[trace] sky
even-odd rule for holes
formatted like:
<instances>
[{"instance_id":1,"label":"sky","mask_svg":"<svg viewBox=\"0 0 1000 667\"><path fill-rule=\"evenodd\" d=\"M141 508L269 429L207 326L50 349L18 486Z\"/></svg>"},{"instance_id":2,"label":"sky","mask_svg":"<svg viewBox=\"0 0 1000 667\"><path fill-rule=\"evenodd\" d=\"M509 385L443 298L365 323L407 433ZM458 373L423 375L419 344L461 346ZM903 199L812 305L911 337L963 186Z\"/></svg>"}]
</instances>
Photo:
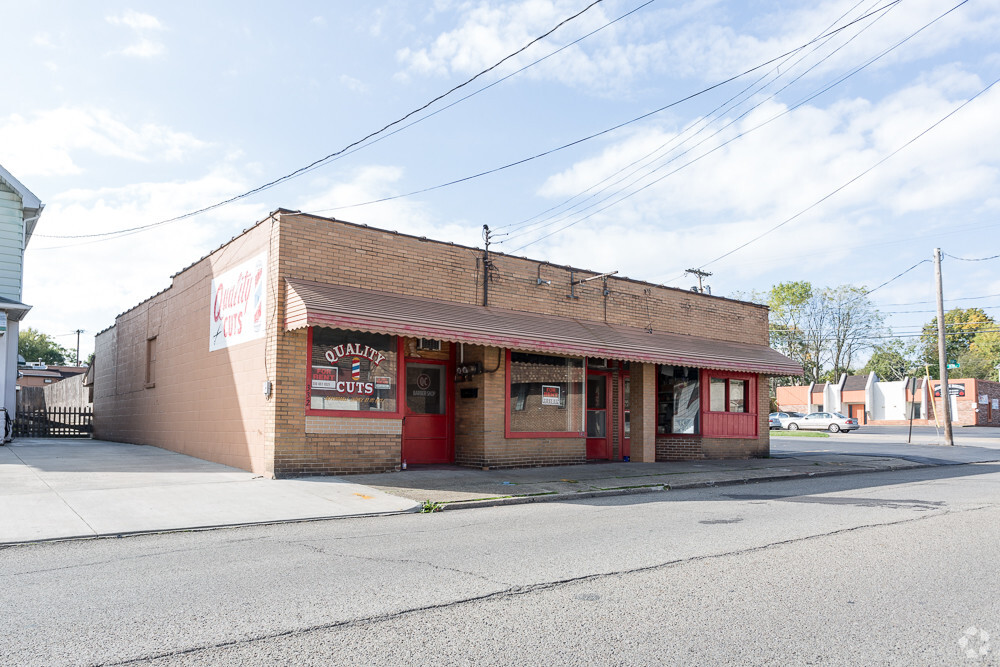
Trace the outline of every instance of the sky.
<instances>
[{"instance_id":1,"label":"sky","mask_svg":"<svg viewBox=\"0 0 1000 667\"><path fill-rule=\"evenodd\" d=\"M6 63L0 98L0 163L46 204L26 254L23 301L34 306L24 322L71 349L81 328L81 358L93 351L93 337L123 312L170 285L170 277L280 207L481 248L483 224L492 230L491 250L688 289L697 282L685 269L700 268L715 296L745 295L790 280L879 288L870 294L896 335L912 334L934 317L933 249L942 248L946 308L978 306L1000 319L1000 259L1000 241L1000 84L1000 0L758 1L579 0L297 2L293 3L48 1L6 6L0 32L0 62ZM178 221L155 225L249 192L333 154L330 159L257 193ZM88 236L150 226L134 233Z\"/></svg>"}]
</instances>

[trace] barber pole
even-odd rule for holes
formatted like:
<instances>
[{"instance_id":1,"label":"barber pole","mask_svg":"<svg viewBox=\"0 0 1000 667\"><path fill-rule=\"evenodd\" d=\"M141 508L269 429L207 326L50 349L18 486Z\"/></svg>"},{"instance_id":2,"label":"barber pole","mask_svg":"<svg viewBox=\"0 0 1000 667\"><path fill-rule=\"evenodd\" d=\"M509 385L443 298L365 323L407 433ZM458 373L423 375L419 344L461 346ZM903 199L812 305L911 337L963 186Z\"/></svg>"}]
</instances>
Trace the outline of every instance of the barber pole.
<instances>
[{"instance_id":1,"label":"barber pole","mask_svg":"<svg viewBox=\"0 0 1000 667\"><path fill-rule=\"evenodd\" d=\"M355 381L359 381L360 379L361 362L359 357L354 357L352 360L352 379Z\"/></svg>"}]
</instances>

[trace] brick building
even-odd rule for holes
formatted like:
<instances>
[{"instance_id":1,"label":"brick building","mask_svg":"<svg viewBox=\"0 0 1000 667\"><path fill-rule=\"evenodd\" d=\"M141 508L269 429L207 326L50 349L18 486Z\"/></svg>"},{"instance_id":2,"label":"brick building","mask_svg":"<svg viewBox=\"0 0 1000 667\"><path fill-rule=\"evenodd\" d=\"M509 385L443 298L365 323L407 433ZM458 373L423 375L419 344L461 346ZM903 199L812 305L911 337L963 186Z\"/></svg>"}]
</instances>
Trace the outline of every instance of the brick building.
<instances>
[{"instance_id":1,"label":"brick building","mask_svg":"<svg viewBox=\"0 0 1000 667\"><path fill-rule=\"evenodd\" d=\"M802 374L798 365L768 347L768 312L763 306L615 277L584 271L519 257L491 253L487 264L482 250L280 209L211 254L173 276L171 287L124 313L97 336L94 375L95 431L103 439L150 444L268 475L338 474L397 470L405 462L497 467L567 464L595 460L643 461L768 455L768 375Z\"/></svg>"},{"instance_id":2,"label":"brick building","mask_svg":"<svg viewBox=\"0 0 1000 667\"><path fill-rule=\"evenodd\" d=\"M842 375L838 383L817 383L806 385L777 387L776 400L779 410L804 412L833 411L858 419L859 424L888 425L896 424L934 425L942 422L944 411L939 381L913 378L883 383L873 372L866 376L854 376ZM1000 426L1000 382L969 378L949 379L949 407L954 425L967 426Z\"/></svg>"}]
</instances>

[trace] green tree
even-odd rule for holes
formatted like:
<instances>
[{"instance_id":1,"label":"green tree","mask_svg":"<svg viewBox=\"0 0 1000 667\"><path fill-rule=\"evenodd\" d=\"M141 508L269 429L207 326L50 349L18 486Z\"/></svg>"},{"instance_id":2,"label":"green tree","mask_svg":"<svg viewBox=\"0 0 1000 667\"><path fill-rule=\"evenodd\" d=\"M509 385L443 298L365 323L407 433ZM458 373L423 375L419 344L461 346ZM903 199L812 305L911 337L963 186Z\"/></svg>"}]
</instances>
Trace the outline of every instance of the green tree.
<instances>
[{"instance_id":1,"label":"green tree","mask_svg":"<svg viewBox=\"0 0 1000 667\"><path fill-rule=\"evenodd\" d=\"M955 308L944 313L944 320L946 336L945 340L946 356L948 360L957 360L970 350L979 333L997 329L997 323L980 308ZM938 352L938 320L935 316L928 324L924 325L920 341L922 362L928 365L932 377L939 377ZM985 339L982 348L988 347L989 342Z\"/></svg>"},{"instance_id":2,"label":"green tree","mask_svg":"<svg viewBox=\"0 0 1000 667\"><path fill-rule=\"evenodd\" d=\"M875 345L868 362L862 372L866 375L874 372L881 381L897 381L908 377L923 376L923 368L918 366L915 357L917 353L915 343L905 344L900 339L892 339L886 342Z\"/></svg>"},{"instance_id":3,"label":"green tree","mask_svg":"<svg viewBox=\"0 0 1000 667\"><path fill-rule=\"evenodd\" d=\"M987 360L990 366L989 375L981 379L997 380L997 366L1000 365L1000 333L996 328L990 331L982 331L978 333L970 346L970 351L979 355Z\"/></svg>"},{"instance_id":4,"label":"green tree","mask_svg":"<svg viewBox=\"0 0 1000 667\"><path fill-rule=\"evenodd\" d=\"M815 288L807 281L790 281L774 285L767 293L749 293L750 300L766 303L770 309L770 343L773 348L802 364L804 372L803 382L820 381L827 376L837 380L842 373L849 372L857 355L867 349L885 332L884 317L867 297L865 288L849 285L826 288ZM787 383L784 378L774 384Z\"/></svg>"},{"instance_id":5,"label":"green tree","mask_svg":"<svg viewBox=\"0 0 1000 667\"><path fill-rule=\"evenodd\" d=\"M19 332L18 353L28 362L41 361L48 365L65 365L67 357L71 355L66 349L59 345L49 336L29 327Z\"/></svg>"}]
</instances>

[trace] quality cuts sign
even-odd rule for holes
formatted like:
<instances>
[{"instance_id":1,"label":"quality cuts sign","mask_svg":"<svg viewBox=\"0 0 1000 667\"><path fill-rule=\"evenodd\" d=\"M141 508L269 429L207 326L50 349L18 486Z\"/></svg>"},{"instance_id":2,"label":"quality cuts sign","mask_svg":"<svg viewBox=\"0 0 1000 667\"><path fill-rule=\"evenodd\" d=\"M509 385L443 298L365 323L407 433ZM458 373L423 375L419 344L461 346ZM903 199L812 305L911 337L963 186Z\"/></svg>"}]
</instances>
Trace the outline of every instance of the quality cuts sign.
<instances>
[{"instance_id":1,"label":"quality cuts sign","mask_svg":"<svg viewBox=\"0 0 1000 667\"><path fill-rule=\"evenodd\" d=\"M265 332L265 324L267 309L266 279L267 253L265 252L239 265L214 279L211 286L210 335L210 352L263 337Z\"/></svg>"}]
</instances>

